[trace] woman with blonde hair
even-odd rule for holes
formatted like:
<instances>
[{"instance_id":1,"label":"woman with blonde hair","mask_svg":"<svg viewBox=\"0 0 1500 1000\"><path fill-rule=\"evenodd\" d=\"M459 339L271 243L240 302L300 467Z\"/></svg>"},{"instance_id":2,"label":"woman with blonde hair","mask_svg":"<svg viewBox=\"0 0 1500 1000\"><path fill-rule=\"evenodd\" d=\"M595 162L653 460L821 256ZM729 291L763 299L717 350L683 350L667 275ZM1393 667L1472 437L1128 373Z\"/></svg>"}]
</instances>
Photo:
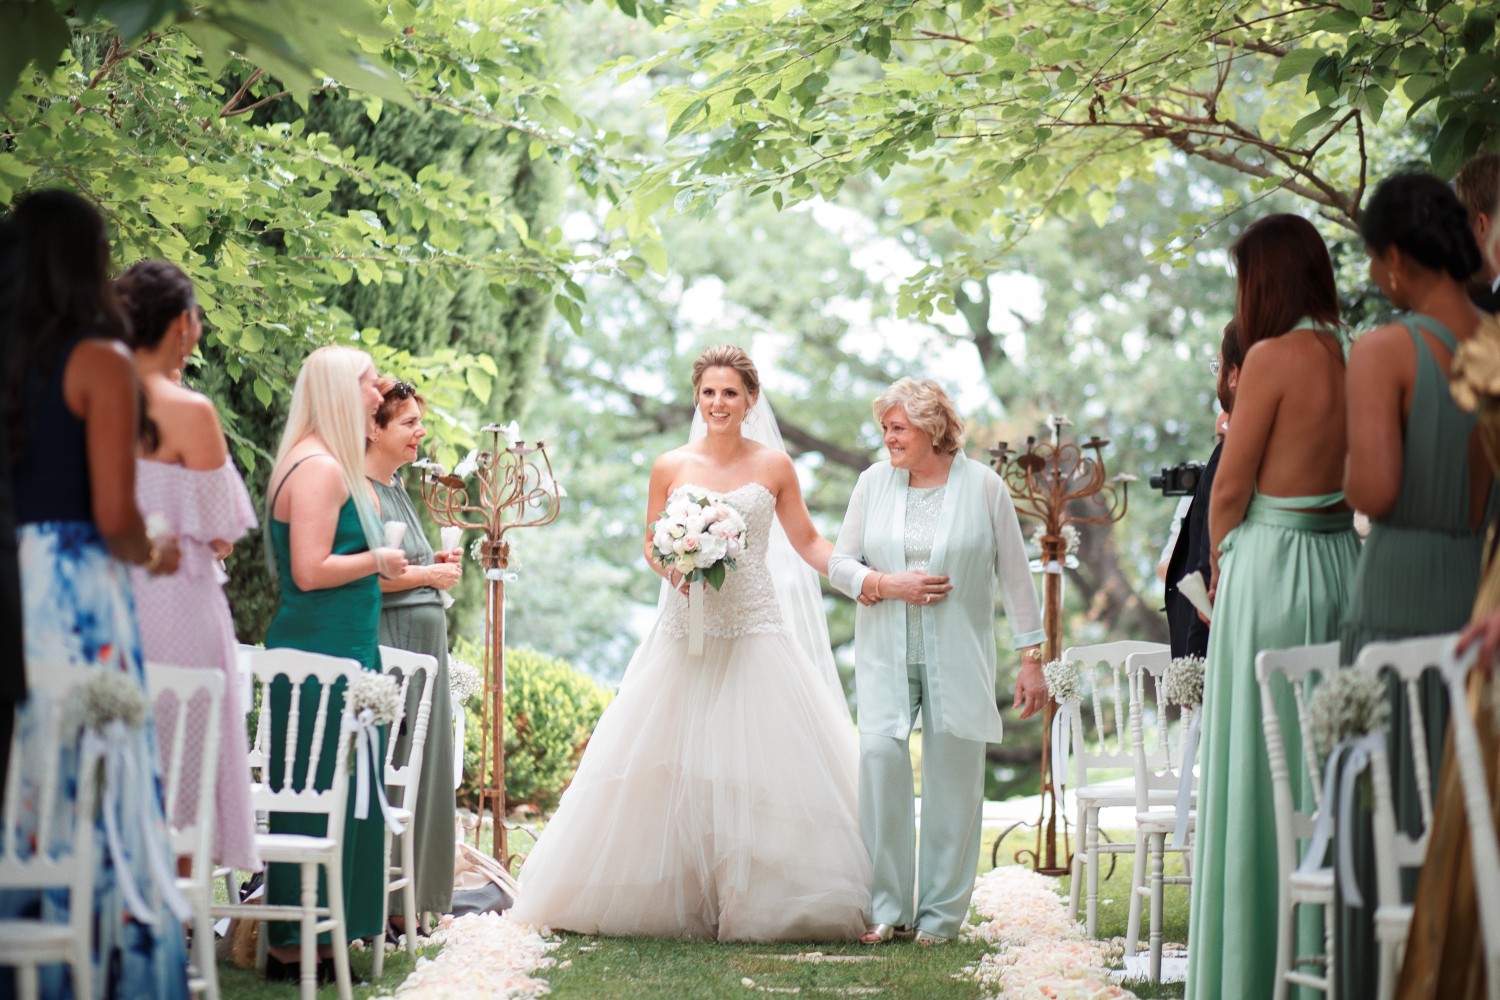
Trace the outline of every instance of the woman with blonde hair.
<instances>
[{"instance_id":1,"label":"woman with blonde hair","mask_svg":"<svg viewBox=\"0 0 1500 1000\"><path fill-rule=\"evenodd\" d=\"M918 942L935 945L955 937L967 916L980 849L985 743L1000 741L1003 726L996 701L994 597L997 578L1015 646L1024 658L1013 703L1024 719L1043 708L1048 696L1041 670L1042 620L1018 521L1008 492L996 472L963 456L964 427L951 400L935 381L902 378L872 404L890 457L864 471L857 482L829 564L830 583L861 602L856 617L856 690L860 731L859 790L860 826L874 865L872 921L860 941L875 945L914 931ZM923 819L918 860L909 738L918 716L922 721Z\"/></svg>"},{"instance_id":2,"label":"woman with blonde hair","mask_svg":"<svg viewBox=\"0 0 1500 1000\"><path fill-rule=\"evenodd\" d=\"M287 647L356 659L370 672L381 669L377 640L381 598L376 576L398 576L408 563L403 550L383 547L382 531L364 469L365 443L382 399L373 362L363 351L328 345L311 353L296 380L287 424L275 459L265 511L267 560L280 583L280 606L266 633L266 647ZM347 938L383 937L384 849L381 812L373 809L364 821L353 818L353 798L344 828L343 887ZM295 979L299 957L299 927L289 923L272 923L269 929L272 959L268 974ZM281 756L292 691L284 681L272 687L271 774L283 774ZM272 864L267 874L267 903L296 903L301 890L297 866ZM322 834L323 822L315 817L272 813L271 832ZM331 724L324 732L322 760L330 775L339 729ZM301 714L309 718L317 712L318 691L309 688L301 693ZM311 730L299 731L298 759L310 755ZM336 688L328 710L333 719L342 711L342 692ZM332 969L321 964L320 977L329 978Z\"/></svg>"}]
</instances>

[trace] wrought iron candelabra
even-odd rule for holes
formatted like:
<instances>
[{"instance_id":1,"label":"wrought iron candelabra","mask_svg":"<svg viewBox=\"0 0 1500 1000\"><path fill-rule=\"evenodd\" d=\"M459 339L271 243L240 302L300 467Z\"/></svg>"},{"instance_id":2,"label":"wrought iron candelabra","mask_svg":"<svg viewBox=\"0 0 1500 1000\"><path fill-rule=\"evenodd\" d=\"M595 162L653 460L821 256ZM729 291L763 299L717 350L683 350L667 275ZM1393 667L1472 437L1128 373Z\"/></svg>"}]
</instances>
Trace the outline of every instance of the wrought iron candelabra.
<instances>
[{"instance_id":1,"label":"wrought iron candelabra","mask_svg":"<svg viewBox=\"0 0 1500 1000\"><path fill-rule=\"evenodd\" d=\"M1006 482L1018 513L1038 519L1042 523L1041 556L1044 586L1045 661L1057 660L1062 654L1062 584L1067 545L1062 528L1067 524L1108 524L1119 520L1126 513L1128 482L1135 477L1120 474L1108 480L1102 451L1110 442L1095 435L1083 442L1062 439L1062 428L1072 423L1063 415L1050 416L1051 441L1039 443L1035 435L1027 438L1024 451L1016 452L1006 441L991 449L992 464ZM1035 850L1019 849L1014 860L1024 864L1028 853L1035 872L1057 875L1069 873L1071 858L1064 819L1062 859L1059 864L1057 836L1058 803L1051 776L1052 769L1050 731L1059 705L1050 696L1044 708L1040 807Z\"/></svg>"},{"instance_id":2,"label":"wrought iron candelabra","mask_svg":"<svg viewBox=\"0 0 1500 1000\"><path fill-rule=\"evenodd\" d=\"M505 604L505 586L509 573L510 541L506 536L511 529L549 525L558 517L564 492L555 479L543 441L527 446L514 423L506 426L491 424L480 429L481 440L488 434L489 446L472 453L474 488L470 487L468 477L452 474L434 462L423 462L422 494L431 515L440 526L484 531L477 549L486 580L485 636L480 768L478 777L481 817L487 809L493 821L492 856L509 869L515 857L509 851L505 813ZM476 826L476 847L483 824Z\"/></svg>"}]
</instances>

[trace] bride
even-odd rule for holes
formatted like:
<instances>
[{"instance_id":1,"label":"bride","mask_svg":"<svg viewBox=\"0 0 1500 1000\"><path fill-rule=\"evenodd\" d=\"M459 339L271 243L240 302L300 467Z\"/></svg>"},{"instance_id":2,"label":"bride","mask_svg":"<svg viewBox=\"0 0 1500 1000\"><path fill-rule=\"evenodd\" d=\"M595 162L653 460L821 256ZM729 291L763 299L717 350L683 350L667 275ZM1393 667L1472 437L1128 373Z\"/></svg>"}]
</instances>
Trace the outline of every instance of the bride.
<instances>
[{"instance_id":1,"label":"bride","mask_svg":"<svg viewBox=\"0 0 1500 1000\"><path fill-rule=\"evenodd\" d=\"M646 558L666 581L658 619L629 665L617 697L601 718L570 786L520 873L521 892L511 915L524 923L593 934L767 941L855 939L864 930L870 904L870 860L859 831L856 800L857 741L832 663L814 575L803 565L777 555L787 545L823 574L832 548L813 525L751 360L739 347L724 345L708 349L694 364L695 432L692 442L657 458L650 477ZM718 591L704 587L704 636L702 656L689 654L686 584L652 557L649 525L676 494L689 490L721 497L742 515L748 527L747 548Z\"/></svg>"}]
</instances>

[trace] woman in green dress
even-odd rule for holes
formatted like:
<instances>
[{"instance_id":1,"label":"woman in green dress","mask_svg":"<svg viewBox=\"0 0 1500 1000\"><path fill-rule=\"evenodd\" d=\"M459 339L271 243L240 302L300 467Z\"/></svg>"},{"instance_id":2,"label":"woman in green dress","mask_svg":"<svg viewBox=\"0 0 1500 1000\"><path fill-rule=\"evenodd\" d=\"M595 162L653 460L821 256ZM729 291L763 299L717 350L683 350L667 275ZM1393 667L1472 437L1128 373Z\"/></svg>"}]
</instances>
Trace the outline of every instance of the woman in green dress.
<instances>
[{"instance_id":1,"label":"woman in green dress","mask_svg":"<svg viewBox=\"0 0 1500 1000\"><path fill-rule=\"evenodd\" d=\"M448 640L442 593L457 585L461 578L461 550L435 553L426 536L424 526L399 475L399 469L416 458L425 432L422 422L425 403L410 383L382 378L377 385L383 396L365 454L365 471L374 489L380 518L408 525L402 543L409 565L399 577L379 581L383 604L379 622L379 644L434 656L438 663L431 703L417 802L408 805L413 811L415 901L419 912L446 913L451 909L455 854L455 803L452 704L449 695ZM407 722L397 739L408 739L415 720L420 686L414 683L408 699ZM392 927L404 931L406 917L401 912L401 893L391 894Z\"/></svg>"},{"instance_id":2,"label":"woman in green dress","mask_svg":"<svg viewBox=\"0 0 1500 1000\"><path fill-rule=\"evenodd\" d=\"M403 551L381 546L382 532L364 470L364 446L381 398L370 356L355 349L330 345L312 352L297 377L287 422L272 472L266 510L268 562L280 583L280 604L266 635L266 647L288 647L358 660L366 670L380 670L376 628L381 607L376 575L397 576L407 567ZM343 879L347 939L384 935L380 923L385 865L381 812L373 808L366 820L354 819L352 795L344 829ZM270 923L271 975L294 975L300 955L299 928L294 923ZM282 774L281 753L292 694L284 678L271 691L272 725L270 775ZM297 865L272 865L267 872L266 900L273 904L296 904L301 892ZM317 817L271 813L270 831L321 834L325 824ZM325 728L318 784L331 784L338 727ZM300 713L309 718L317 711L318 687L309 683L301 694ZM304 761L311 750L311 727L302 727L297 758ZM335 720L342 709L342 690L336 688L327 710ZM331 954L331 943L322 935L320 955ZM293 768L294 779L305 773L305 763Z\"/></svg>"},{"instance_id":3,"label":"woman in green dress","mask_svg":"<svg viewBox=\"0 0 1500 1000\"><path fill-rule=\"evenodd\" d=\"M1349 502L1373 520L1352 585L1348 615L1342 629L1342 662L1351 665L1366 642L1457 632L1469 619L1480 577L1483 522L1493 479L1477 438L1475 416L1460 409L1448 390L1447 375L1458 344L1470 340L1483 317L1467 295L1464 282L1480 265L1480 256L1461 202L1446 183L1428 174L1406 173L1382 181L1360 216L1360 229L1369 255L1371 279L1402 314L1359 338L1350 352L1348 376L1349 458L1344 489ZM1372 843L1367 818L1342 836L1352 836L1364 907L1341 906L1337 933L1339 995L1351 999L1376 995L1378 958L1373 921L1375 890ZM1409 833L1421 833L1422 821L1408 742L1411 732L1407 700L1399 684L1390 687L1393 780L1399 819ZM1428 757L1435 769L1440 760L1449 717L1441 678L1433 671L1423 681L1423 717Z\"/></svg>"},{"instance_id":4,"label":"woman in green dress","mask_svg":"<svg viewBox=\"0 0 1500 1000\"><path fill-rule=\"evenodd\" d=\"M1358 546L1341 488L1346 444L1343 347L1338 332L1339 312L1332 268L1326 246L1311 224L1296 215L1271 215L1249 226L1233 246L1238 282L1236 317L1245 354L1235 405L1209 504L1214 613L1208 650L1186 997L1263 1000L1273 994L1277 947L1277 872L1271 787L1253 659L1259 651L1329 641L1337 636ZM1284 685L1277 693L1284 717L1291 718L1292 694ZM1296 774L1301 761L1295 744L1288 747L1288 764Z\"/></svg>"}]
</instances>

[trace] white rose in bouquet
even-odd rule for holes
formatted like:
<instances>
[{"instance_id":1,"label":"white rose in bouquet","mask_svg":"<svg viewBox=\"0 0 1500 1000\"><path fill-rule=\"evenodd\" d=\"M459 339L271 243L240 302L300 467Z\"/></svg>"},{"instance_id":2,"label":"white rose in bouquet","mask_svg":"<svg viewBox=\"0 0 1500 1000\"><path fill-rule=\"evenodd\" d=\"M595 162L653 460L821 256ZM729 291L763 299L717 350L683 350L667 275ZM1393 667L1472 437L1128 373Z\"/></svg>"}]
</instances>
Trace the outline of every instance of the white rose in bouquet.
<instances>
[{"instance_id":1,"label":"white rose in bouquet","mask_svg":"<svg viewBox=\"0 0 1500 1000\"><path fill-rule=\"evenodd\" d=\"M721 587L728 569L735 569L735 560L744 552L746 529L743 517L722 499L685 495L671 501L652 527L652 552L662 565L673 568L692 582L706 582L717 588Z\"/></svg>"}]
</instances>

